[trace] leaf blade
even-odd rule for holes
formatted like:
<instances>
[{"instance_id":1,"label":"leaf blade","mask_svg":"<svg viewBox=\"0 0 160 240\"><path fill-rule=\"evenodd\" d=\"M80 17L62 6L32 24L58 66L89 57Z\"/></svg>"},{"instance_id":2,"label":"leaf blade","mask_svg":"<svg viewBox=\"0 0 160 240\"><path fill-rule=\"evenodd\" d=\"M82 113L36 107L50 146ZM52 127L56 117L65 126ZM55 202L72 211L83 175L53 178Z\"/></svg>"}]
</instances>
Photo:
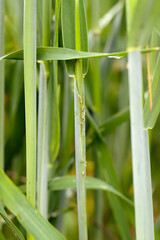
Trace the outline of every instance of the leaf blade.
<instances>
[{"instance_id":1,"label":"leaf blade","mask_svg":"<svg viewBox=\"0 0 160 240\"><path fill-rule=\"evenodd\" d=\"M13 233L16 238L20 240L24 240L24 238L22 234L18 229L12 222L9 218L1 203L0 204L0 214L6 222L9 227Z\"/></svg>"},{"instance_id":2,"label":"leaf blade","mask_svg":"<svg viewBox=\"0 0 160 240\"><path fill-rule=\"evenodd\" d=\"M0 171L0 182L1 180L0 189L0 195L4 203L9 210L17 217L20 222L24 227L35 239L36 240L46 240L55 238L57 240L65 240L65 237L60 233L48 222L41 216L35 208L33 208L26 198L19 190L4 173L1 169Z\"/></svg>"},{"instance_id":3,"label":"leaf blade","mask_svg":"<svg viewBox=\"0 0 160 240\"><path fill-rule=\"evenodd\" d=\"M94 58L98 58L107 57L112 58L119 59L128 55L129 51L125 51L112 53L100 53L88 52L78 51L71 49L56 47L38 47L37 50L37 60L41 61L42 60L72 60L77 59ZM23 60L23 50L19 50L1 57L0 56L0 61L4 59L17 60ZM140 49L140 52L143 54L150 52L159 51L159 47L155 47L155 48L144 49Z\"/></svg>"},{"instance_id":4,"label":"leaf blade","mask_svg":"<svg viewBox=\"0 0 160 240\"><path fill-rule=\"evenodd\" d=\"M152 129L154 126L158 117L160 110L160 97L159 93L160 87L160 78L159 80L160 72L160 55L159 55L155 69L153 78L152 83L152 98L153 104L152 113L150 110L150 106L149 93L148 95L145 103L144 110L144 128L147 129Z\"/></svg>"},{"instance_id":5,"label":"leaf blade","mask_svg":"<svg viewBox=\"0 0 160 240\"><path fill-rule=\"evenodd\" d=\"M109 184L108 184L102 180L97 178L90 177L86 177L86 187L87 189L100 190L108 191L116 195L128 203L132 206L133 206L133 203L122 194L114 188ZM50 181L48 186L49 190L55 190L53 191L60 190L71 189L75 189L76 187L76 177L74 176L66 176L62 177L59 177L55 178Z\"/></svg>"}]
</instances>

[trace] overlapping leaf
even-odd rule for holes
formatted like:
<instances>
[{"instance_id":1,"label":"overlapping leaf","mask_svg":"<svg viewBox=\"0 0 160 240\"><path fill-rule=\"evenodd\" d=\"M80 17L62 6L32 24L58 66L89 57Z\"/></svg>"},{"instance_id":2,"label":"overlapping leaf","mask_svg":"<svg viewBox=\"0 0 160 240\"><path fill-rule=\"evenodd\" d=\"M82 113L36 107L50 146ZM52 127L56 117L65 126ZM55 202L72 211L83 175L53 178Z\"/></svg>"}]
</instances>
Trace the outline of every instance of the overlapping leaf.
<instances>
[{"instance_id":1,"label":"overlapping leaf","mask_svg":"<svg viewBox=\"0 0 160 240\"><path fill-rule=\"evenodd\" d=\"M114 188L109 184L108 184L100 179L91 177L86 177L86 188L89 189L98 190L102 190L110 192L116 195L121 198L128 203L133 206L133 203L121 193ZM57 190L74 189L76 188L76 177L74 176L65 176L63 177L59 177L52 179L49 183L49 190L55 191Z\"/></svg>"},{"instance_id":2,"label":"overlapping leaf","mask_svg":"<svg viewBox=\"0 0 160 240\"><path fill-rule=\"evenodd\" d=\"M37 210L33 208L26 198L19 190L10 180L3 172L4 171L0 170L0 196L7 208L17 217L19 221L24 227L35 239L36 240L49 240L53 239L60 240L65 240L65 237L59 232L48 222L39 214Z\"/></svg>"},{"instance_id":3,"label":"overlapping leaf","mask_svg":"<svg viewBox=\"0 0 160 240\"><path fill-rule=\"evenodd\" d=\"M0 204L0 214L7 224L13 233L16 238L16 239L20 240L24 240L24 238L22 234L12 222L4 209L1 203Z\"/></svg>"}]
</instances>

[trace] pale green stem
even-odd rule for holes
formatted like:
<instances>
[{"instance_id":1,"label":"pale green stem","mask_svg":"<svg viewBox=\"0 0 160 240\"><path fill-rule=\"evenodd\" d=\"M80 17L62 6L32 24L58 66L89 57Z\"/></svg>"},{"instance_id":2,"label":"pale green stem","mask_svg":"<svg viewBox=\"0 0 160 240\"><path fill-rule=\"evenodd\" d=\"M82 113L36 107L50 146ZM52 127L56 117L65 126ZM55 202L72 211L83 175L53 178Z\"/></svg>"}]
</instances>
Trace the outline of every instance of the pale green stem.
<instances>
[{"instance_id":1,"label":"pale green stem","mask_svg":"<svg viewBox=\"0 0 160 240\"><path fill-rule=\"evenodd\" d=\"M44 61L45 62L40 64L39 90L39 101L38 122L38 150L37 177L37 207L41 214L46 218L47 218L48 208L48 170L47 166L48 162L48 134L47 113L48 106L47 101L47 78L49 74L49 67L48 62ZM51 0L42 0L42 45L44 46L48 46L50 45L51 37L51 9L52 3L51 5Z\"/></svg>"},{"instance_id":2,"label":"pale green stem","mask_svg":"<svg viewBox=\"0 0 160 240\"><path fill-rule=\"evenodd\" d=\"M46 129L47 119L47 81L46 76L45 67L43 63L41 63L40 66L39 88L39 101L38 122L38 161L37 165L38 169L37 175L38 173L37 180L38 187L37 192L37 207L41 214L46 218L47 218L47 210L48 203L47 205L48 199L47 200L48 184L47 163L48 156L47 147L47 133Z\"/></svg>"},{"instance_id":3,"label":"pale green stem","mask_svg":"<svg viewBox=\"0 0 160 240\"><path fill-rule=\"evenodd\" d=\"M81 50L81 42L80 27L80 15L79 10L80 6L79 8L80 3L78 2L81 0L76 0L75 3L75 42L76 50L79 51Z\"/></svg>"},{"instance_id":4,"label":"pale green stem","mask_svg":"<svg viewBox=\"0 0 160 240\"><path fill-rule=\"evenodd\" d=\"M51 162L53 162L57 157L59 151L60 143L60 119L59 112L58 93L58 61L53 61L53 65L52 66L53 70L53 74L51 76L50 82L51 81L53 82L49 85L52 89L51 95L50 110L52 113L50 121L50 132L51 156ZM59 22L60 12L61 0L56 0L55 7L55 16L54 35L54 40L53 45L54 47L58 47L58 43L59 25L58 27ZM54 122L56 124L53 124L53 120Z\"/></svg>"},{"instance_id":5,"label":"pale green stem","mask_svg":"<svg viewBox=\"0 0 160 240\"><path fill-rule=\"evenodd\" d=\"M136 240L154 240L154 232L153 215L152 192L151 183L150 160L149 152L148 131L144 130L143 115L143 107L142 84L142 62L141 55L139 51L135 52L129 53L129 82L130 104L130 109L131 129L132 151L133 172L134 192L135 211L136 233Z\"/></svg>"},{"instance_id":6,"label":"pale green stem","mask_svg":"<svg viewBox=\"0 0 160 240\"><path fill-rule=\"evenodd\" d=\"M49 46L51 42L51 16L52 4L51 0L42 0L42 45L45 46Z\"/></svg>"},{"instance_id":7,"label":"pale green stem","mask_svg":"<svg viewBox=\"0 0 160 240\"><path fill-rule=\"evenodd\" d=\"M0 168L3 169L4 167L4 95L5 91L4 86L4 61L0 61ZM4 0L0 0L0 56L3 56L4 54Z\"/></svg>"},{"instance_id":8,"label":"pale green stem","mask_svg":"<svg viewBox=\"0 0 160 240\"><path fill-rule=\"evenodd\" d=\"M75 148L76 168L76 174L77 194L78 213L79 233L79 240L86 240L87 238L87 225L86 206L86 187L85 183L86 171L86 163L85 142L85 108L84 95L82 92L80 96L80 94L77 87L77 80L79 80L79 76L81 79L83 75L78 72L76 74L76 78L74 84L74 100L75 128ZM75 68L79 68L79 63L78 66Z\"/></svg>"},{"instance_id":9,"label":"pale green stem","mask_svg":"<svg viewBox=\"0 0 160 240\"><path fill-rule=\"evenodd\" d=\"M58 61L51 62L50 70L51 68L49 83L48 89L49 87L48 106L48 121L49 135L48 133L49 141L49 154L50 170L49 177L50 179L53 175L53 167L54 161L57 157L59 151L60 143L60 118L59 113L58 94ZM59 19L60 12L61 0L56 0L55 5L55 15L54 34L54 38L53 45L54 47L58 47L58 35L59 31L58 27Z\"/></svg>"},{"instance_id":10,"label":"pale green stem","mask_svg":"<svg viewBox=\"0 0 160 240\"><path fill-rule=\"evenodd\" d=\"M54 36L54 47L58 47L58 39L59 25L58 27L59 22L60 12L61 0L56 0L55 9L55 21Z\"/></svg>"},{"instance_id":11,"label":"pale green stem","mask_svg":"<svg viewBox=\"0 0 160 240\"><path fill-rule=\"evenodd\" d=\"M85 145L86 147L85 138L85 109L84 86L84 81L82 71L82 60L76 60L75 63L75 70L74 93L74 103L75 125L75 149L76 169L76 173L77 195L78 214L79 236L79 240L86 240L88 239L87 234L87 222L86 199L86 186L85 182L86 174L86 150ZM76 50L81 50L81 46L80 25L79 0L76 0L75 7L75 40Z\"/></svg>"},{"instance_id":12,"label":"pale green stem","mask_svg":"<svg viewBox=\"0 0 160 240\"><path fill-rule=\"evenodd\" d=\"M59 109L58 90L58 61L53 61L53 67L54 71L53 76L53 95L54 109L54 113L55 117L54 118L57 123L55 126L55 135L57 136L56 141L57 142L56 147L57 150L55 156L56 158L59 151L60 145L60 120ZM60 14L61 0L56 0L55 5L55 16L54 35L54 40L53 45L54 47L58 47L59 43L58 45L59 37L58 39L59 33L59 22ZM60 195L59 205L59 209L65 208L65 200L66 202L65 195L65 191L62 191ZM63 223L64 216L62 215L60 215L57 219L56 226L60 231Z\"/></svg>"},{"instance_id":13,"label":"pale green stem","mask_svg":"<svg viewBox=\"0 0 160 240\"><path fill-rule=\"evenodd\" d=\"M26 125L26 146L27 168L27 198L34 207L36 204L36 0L25 0L24 3L24 65L25 87L25 103ZM28 240L33 239L28 233Z\"/></svg>"}]
</instances>

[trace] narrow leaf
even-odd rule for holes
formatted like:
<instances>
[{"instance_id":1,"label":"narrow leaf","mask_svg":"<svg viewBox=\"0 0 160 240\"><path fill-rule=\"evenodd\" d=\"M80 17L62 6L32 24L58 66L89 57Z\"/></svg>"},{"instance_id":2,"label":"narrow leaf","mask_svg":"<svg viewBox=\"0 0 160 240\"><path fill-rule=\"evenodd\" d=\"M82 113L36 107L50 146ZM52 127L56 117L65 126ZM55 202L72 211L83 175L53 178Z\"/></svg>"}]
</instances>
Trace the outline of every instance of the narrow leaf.
<instances>
[{"instance_id":1,"label":"narrow leaf","mask_svg":"<svg viewBox=\"0 0 160 240\"><path fill-rule=\"evenodd\" d=\"M100 169L106 182L110 184L116 189L119 191L119 186L115 170L113 164L113 160L110 152L105 142L96 141L96 148L98 155L98 160L101 168ZM114 214L114 217L116 221L121 237L121 239L128 240L132 240L130 232L129 227L125 213L120 201L119 200L116 195L114 195L110 193L107 194L109 200L109 204L111 205L112 210Z\"/></svg>"},{"instance_id":2,"label":"narrow leaf","mask_svg":"<svg viewBox=\"0 0 160 240\"><path fill-rule=\"evenodd\" d=\"M61 240L65 240L65 237L60 233L46 220L41 216L35 208L33 208L26 198L19 190L4 173L0 169L0 196L7 208L16 216L19 221L24 227L35 239L36 240L47 240L52 239Z\"/></svg>"},{"instance_id":3,"label":"narrow leaf","mask_svg":"<svg viewBox=\"0 0 160 240\"><path fill-rule=\"evenodd\" d=\"M12 222L9 218L1 203L0 204L0 214L7 224L13 233L16 238L16 239L20 240L24 240L24 238L22 234L18 229Z\"/></svg>"},{"instance_id":4,"label":"narrow leaf","mask_svg":"<svg viewBox=\"0 0 160 240\"><path fill-rule=\"evenodd\" d=\"M76 49L75 36L75 0L62 0L62 12L61 10L62 16L62 27L63 41L63 45L65 48ZM81 46L81 50L87 52L88 50L88 45L87 26L85 12L84 5L84 1L82 0L79 2L80 22L80 35L84 37L82 37L80 38ZM67 67L67 71L69 75L74 75L75 73L75 68L74 61L68 61L70 62L66 62ZM88 69L88 63L85 59L83 62L83 74L87 74L86 73Z\"/></svg>"},{"instance_id":5,"label":"narrow leaf","mask_svg":"<svg viewBox=\"0 0 160 240\"><path fill-rule=\"evenodd\" d=\"M45 67L44 63L41 63L40 66L39 87L39 99L38 120L38 148L37 173L37 207L41 214L46 218L47 218L47 184L48 180L47 167L48 163L47 159L48 159L47 137L48 137L46 128L47 124L47 83Z\"/></svg>"},{"instance_id":6,"label":"narrow leaf","mask_svg":"<svg viewBox=\"0 0 160 240\"><path fill-rule=\"evenodd\" d=\"M50 162L53 162L57 157L59 152L60 146L60 115L59 108L58 89L58 61L54 61L51 65L50 72L50 77L48 87L49 88L48 95L48 106L49 104L48 111L48 115L49 141L49 156ZM58 41L59 29L59 18L60 12L61 0L56 0L55 5L55 19L54 38L54 47L58 47L59 43Z\"/></svg>"},{"instance_id":7,"label":"narrow leaf","mask_svg":"<svg viewBox=\"0 0 160 240\"><path fill-rule=\"evenodd\" d=\"M149 144L148 139L148 133L145 129L144 131L143 116L142 87L142 62L140 52L136 51L129 54L129 89L130 97L131 131L132 152L133 172L134 194L135 209L136 231L136 240L149 240L154 239L153 209L152 200L151 176L150 167Z\"/></svg>"},{"instance_id":8,"label":"narrow leaf","mask_svg":"<svg viewBox=\"0 0 160 240\"><path fill-rule=\"evenodd\" d=\"M38 47L37 50L37 60L68 60L79 59L96 58L100 58L107 57L112 58L119 59L128 55L129 51L126 51L114 53L100 53L88 52L78 51L70 49L53 47ZM0 57L0 60L6 59L15 60L23 60L23 50L20 50L6 55L2 57ZM140 49L140 52L143 54L150 52L159 51L159 47L155 47L155 48L144 49Z\"/></svg>"},{"instance_id":9,"label":"narrow leaf","mask_svg":"<svg viewBox=\"0 0 160 240\"><path fill-rule=\"evenodd\" d=\"M27 173L27 198L35 207L36 203L36 6L37 8L36 0L25 0L24 3L24 60L25 94L25 112L26 134L26 155L27 161L26 165ZM28 240L31 238L29 236Z\"/></svg>"},{"instance_id":10,"label":"narrow leaf","mask_svg":"<svg viewBox=\"0 0 160 240\"><path fill-rule=\"evenodd\" d=\"M160 93L159 95L160 87L160 54L159 56L156 65L153 77L152 84L152 99L153 103L152 112L150 109L150 97L148 93L148 95L145 103L144 112L144 128L147 129L152 129L155 125L157 119L160 112Z\"/></svg>"},{"instance_id":11,"label":"narrow leaf","mask_svg":"<svg viewBox=\"0 0 160 240\"><path fill-rule=\"evenodd\" d=\"M111 133L112 132L119 126L130 119L130 115L129 108L127 108L113 115L109 118L108 119L108 120L101 125L100 126L100 130L103 136L104 134L105 136Z\"/></svg>"},{"instance_id":12,"label":"narrow leaf","mask_svg":"<svg viewBox=\"0 0 160 240\"><path fill-rule=\"evenodd\" d=\"M4 71L4 61L0 62L0 168L2 168L3 170L4 164L4 100L5 88ZM1 0L0 3L0 57L3 56L4 52L4 0Z\"/></svg>"},{"instance_id":13,"label":"narrow leaf","mask_svg":"<svg viewBox=\"0 0 160 240\"><path fill-rule=\"evenodd\" d=\"M108 184L100 179L91 177L86 177L86 187L87 189L100 190L108 191L116 195L128 203L133 206L133 202L127 198L121 193L114 188L109 184ZM48 186L49 188L49 190L55 191L60 190L71 189L75 189L76 187L76 177L74 176L66 176L62 177L59 177L55 178L50 181Z\"/></svg>"},{"instance_id":14,"label":"narrow leaf","mask_svg":"<svg viewBox=\"0 0 160 240\"><path fill-rule=\"evenodd\" d=\"M97 140L96 143L96 148L98 155L98 159L100 166L100 171L101 171L106 182L108 182L115 188L119 190L119 186L118 182L114 168L113 164L113 160L111 154L101 133L96 123L92 117L87 113L87 114L89 121L96 133L99 138L100 141ZM113 195L109 193L108 195L110 204L112 208L114 215L115 219L116 219L119 230L122 238L127 240L131 239L126 217L123 211L123 209L119 201L116 196L113 196Z\"/></svg>"}]
</instances>

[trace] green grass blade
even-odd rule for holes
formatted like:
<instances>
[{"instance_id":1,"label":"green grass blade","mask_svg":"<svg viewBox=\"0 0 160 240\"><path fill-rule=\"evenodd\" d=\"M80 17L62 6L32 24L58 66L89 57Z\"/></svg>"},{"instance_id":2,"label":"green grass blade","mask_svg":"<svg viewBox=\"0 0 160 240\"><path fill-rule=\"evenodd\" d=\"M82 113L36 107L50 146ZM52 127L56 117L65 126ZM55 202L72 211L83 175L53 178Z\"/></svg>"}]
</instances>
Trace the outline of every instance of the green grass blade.
<instances>
[{"instance_id":1,"label":"green grass blade","mask_svg":"<svg viewBox=\"0 0 160 240\"><path fill-rule=\"evenodd\" d=\"M62 146L61 150L60 155L61 162L59 166L60 169L64 169L68 163L70 159L70 156L72 151L72 147L74 136L74 101L73 94L70 94L70 79L66 73L65 78L64 84L64 88L63 111L63 115L62 120L63 118L62 131L63 134L62 139Z\"/></svg>"},{"instance_id":2,"label":"green grass blade","mask_svg":"<svg viewBox=\"0 0 160 240\"><path fill-rule=\"evenodd\" d=\"M47 133L46 129L47 121L47 83L45 67L44 63L41 63L40 66L39 87L39 100L38 121L38 147L37 152L38 150L37 169L38 169L37 174L37 208L44 217L47 218L47 209L48 211L47 205L48 207L47 200L47 185L48 179L47 168L48 164L47 159L48 159L47 144Z\"/></svg>"},{"instance_id":3,"label":"green grass blade","mask_svg":"<svg viewBox=\"0 0 160 240\"><path fill-rule=\"evenodd\" d=\"M95 113L96 118L100 120L101 117L100 114L102 104L101 101L101 97L102 93L101 88L101 82L100 75L101 77L100 70L100 59L95 59L91 62L90 67L92 75L92 83L91 87L92 91L92 95L93 109ZM100 14L101 6L100 2L95 0L92 5L92 28L93 34L94 48L93 46L94 51L99 52L101 51L101 35L99 30L98 21L100 17ZM101 237L100 238L101 240Z\"/></svg>"},{"instance_id":4,"label":"green grass blade","mask_svg":"<svg viewBox=\"0 0 160 240\"><path fill-rule=\"evenodd\" d=\"M75 24L76 26L75 19L75 0L62 0L62 12L61 10L62 15L61 20L62 18L62 27L63 41L63 45L65 48L76 49L75 30ZM85 14L84 1L82 0L79 2L80 14L80 36L84 36L80 39L81 50L87 52L88 50L88 42L87 29L86 18ZM68 61L70 62L66 62L67 70L68 74L71 75L75 75L75 68L74 61ZM83 63L83 74L87 74L86 73L88 69L88 64L87 60L84 60Z\"/></svg>"},{"instance_id":5,"label":"green grass blade","mask_svg":"<svg viewBox=\"0 0 160 240\"><path fill-rule=\"evenodd\" d=\"M37 46L42 46L42 0L38 0L37 3Z\"/></svg>"},{"instance_id":6,"label":"green grass blade","mask_svg":"<svg viewBox=\"0 0 160 240\"><path fill-rule=\"evenodd\" d=\"M33 206L37 205L36 204L36 0L25 0L24 5L24 65L25 87L25 104L26 126L26 157L27 161L26 165L27 173L27 197ZM28 233L27 239L29 240L33 239Z\"/></svg>"},{"instance_id":7,"label":"green grass blade","mask_svg":"<svg viewBox=\"0 0 160 240\"><path fill-rule=\"evenodd\" d=\"M159 36L160 34L160 18L159 18L155 26L155 29Z\"/></svg>"},{"instance_id":8,"label":"green grass blade","mask_svg":"<svg viewBox=\"0 0 160 240\"><path fill-rule=\"evenodd\" d=\"M102 140L103 143L104 139L97 124L89 112L87 108L86 110L86 115L88 120L90 124L94 130L96 134L99 138L101 140Z\"/></svg>"},{"instance_id":9,"label":"green grass blade","mask_svg":"<svg viewBox=\"0 0 160 240\"><path fill-rule=\"evenodd\" d=\"M113 187L119 191L119 186L115 170L113 164L113 160L110 152L105 142L99 141L97 141L96 144L96 148L98 155L98 160L101 168L100 168L104 178L106 182L107 182L113 186ZM125 213L123 208L118 198L114 195L110 193L107 194L109 201L109 203L111 206L117 225L118 228L120 233L121 239L127 240L131 240L131 236Z\"/></svg>"},{"instance_id":10,"label":"green grass blade","mask_svg":"<svg viewBox=\"0 0 160 240\"><path fill-rule=\"evenodd\" d=\"M49 74L49 67L48 63L44 61L44 62L40 63L39 89L39 100L38 123L38 149L37 176L37 208L43 216L47 219L48 211L48 194L47 190L48 174L48 126L47 116L48 116L47 112L48 108L47 103L47 77ZM42 45L45 46L49 46L51 41L51 13L52 7L51 0L41 0L38 5L40 11L39 13L41 17L42 15L42 22L40 16L39 20L39 25L41 22L40 28L42 32Z\"/></svg>"},{"instance_id":11,"label":"green grass blade","mask_svg":"<svg viewBox=\"0 0 160 240\"><path fill-rule=\"evenodd\" d=\"M100 125L100 130L102 134L103 135L105 136L111 133L112 132L119 126L130 119L130 115L129 108L127 108L113 115L109 118L108 119L107 121Z\"/></svg>"},{"instance_id":12,"label":"green grass blade","mask_svg":"<svg viewBox=\"0 0 160 240\"><path fill-rule=\"evenodd\" d=\"M140 52L137 51L129 54L129 85L130 99L131 129L132 151L133 172L134 188L135 215L136 221L136 240L147 240L154 239L153 209L152 200L151 178L150 165L149 149L148 136L148 132L144 130L143 118L142 85L142 65Z\"/></svg>"},{"instance_id":13,"label":"green grass blade","mask_svg":"<svg viewBox=\"0 0 160 240\"><path fill-rule=\"evenodd\" d=\"M52 163L55 161L58 155L60 146L60 121L59 108L58 89L58 84L57 86L58 78L57 80L58 74L57 76L58 72L57 63L52 63L53 67L53 69L50 69L50 76L48 88L48 111L49 109L48 117L48 121L49 131L48 135L49 139L49 158Z\"/></svg>"},{"instance_id":14,"label":"green grass blade","mask_svg":"<svg viewBox=\"0 0 160 240\"><path fill-rule=\"evenodd\" d=\"M153 81L153 77L156 64L158 56L158 52L154 52L149 54L150 56L150 64L151 66L150 65L151 71L151 78ZM153 30L151 39L150 44L151 47L154 47L159 45L159 35L154 27L154 30Z\"/></svg>"},{"instance_id":15,"label":"green grass blade","mask_svg":"<svg viewBox=\"0 0 160 240\"><path fill-rule=\"evenodd\" d=\"M155 124L157 119L160 112L160 97L159 93L160 87L160 78L159 80L160 72L160 54L159 56L156 65L153 77L152 84L152 100L153 104L152 111L150 109L150 97L148 93L148 95L145 103L144 112L144 128L147 129L151 129L153 128Z\"/></svg>"},{"instance_id":16,"label":"green grass blade","mask_svg":"<svg viewBox=\"0 0 160 240\"><path fill-rule=\"evenodd\" d=\"M0 190L0 195L6 207L16 216L19 221L28 232L33 236L35 240L47 240L52 239L61 240L65 240L65 237L60 233L48 222L40 215L36 209L32 207L32 206L26 198L20 191L10 180L0 169L0 183L1 181Z\"/></svg>"},{"instance_id":17,"label":"green grass blade","mask_svg":"<svg viewBox=\"0 0 160 240\"><path fill-rule=\"evenodd\" d=\"M104 137L110 134L111 133L118 127L125 122L129 120L129 115L130 117L129 110L128 108L127 108L115 114L106 121L106 122L99 126L97 124L87 109L86 110L86 115L88 120L94 131L99 138L102 142L106 142L105 141ZM93 143L94 139L90 139L89 144Z\"/></svg>"},{"instance_id":18,"label":"green grass blade","mask_svg":"<svg viewBox=\"0 0 160 240\"><path fill-rule=\"evenodd\" d=\"M119 190L119 186L115 171L114 169L113 162L111 154L99 129L96 123L92 117L87 112L87 116L89 116L89 121L96 133L99 138L100 141L96 141L96 148L98 155L98 160L100 165L100 169L104 177L105 181L110 183L114 188ZM116 197L111 194L109 194L108 197L109 197L109 201L113 211L115 219L116 219L117 223L122 239L127 239L125 240L131 239L131 238L128 225L127 222L127 220L122 207L120 203Z\"/></svg>"},{"instance_id":19,"label":"green grass blade","mask_svg":"<svg viewBox=\"0 0 160 240\"><path fill-rule=\"evenodd\" d=\"M25 96L26 118L26 134L27 154L27 196L29 201L35 206L36 198L36 0L25 0L24 11L24 63L25 85Z\"/></svg>"},{"instance_id":20,"label":"green grass blade","mask_svg":"<svg viewBox=\"0 0 160 240\"><path fill-rule=\"evenodd\" d=\"M102 190L111 192L122 199L123 200L128 203L132 206L133 206L133 202L127 198L121 193L115 189L109 184L108 184L100 179L91 177L86 177L86 188L89 189L98 190ZM65 176L63 177L59 177L55 178L50 181L49 182L49 186L48 184L49 190L53 191L69 189L75 189L76 187L76 177L74 176Z\"/></svg>"},{"instance_id":21,"label":"green grass blade","mask_svg":"<svg viewBox=\"0 0 160 240\"><path fill-rule=\"evenodd\" d=\"M16 238L16 239L20 240L24 240L24 238L22 234L12 222L9 218L9 217L3 207L1 203L0 204L0 214L7 224L13 233Z\"/></svg>"},{"instance_id":22,"label":"green grass blade","mask_svg":"<svg viewBox=\"0 0 160 240\"><path fill-rule=\"evenodd\" d=\"M11 84L12 91L11 92L12 104L11 102L10 115L11 119L14 119L15 117L15 116L18 106L22 92L23 88L23 78L24 74L23 67L23 63L22 61L18 61L15 65L14 72L13 71L13 76Z\"/></svg>"},{"instance_id":23,"label":"green grass blade","mask_svg":"<svg viewBox=\"0 0 160 240\"><path fill-rule=\"evenodd\" d=\"M121 1L120 1L112 7L103 17L99 19L98 24L101 31L105 30L104 29L117 14L123 9L124 3Z\"/></svg>"},{"instance_id":24,"label":"green grass blade","mask_svg":"<svg viewBox=\"0 0 160 240\"><path fill-rule=\"evenodd\" d=\"M1 61L0 64L0 168L3 169L4 167L4 94L5 90L4 81L4 61ZM4 53L4 0L0 0L0 55L1 57Z\"/></svg>"},{"instance_id":25,"label":"green grass blade","mask_svg":"<svg viewBox=\"0 0 160 240\"><path fill-rule=\"evenodd\" d=\"M22 48L23 46L23 2L25 2L21 0L17 0L13 2L6 0L4 1L5 5L5 9L6 15L5 13L6 18L5 19L6 33L8 32L11 37L10 41L12 41L12 45L11 49L17 50ZM8 37L6 34L6 39L5 44L7 44L7 41ZM12 14L15 13L16 11L16 14Z\"/></svg>"},{"instance_id":26,"label":"green grass blade","mask_svg":"<svg viewBox=\"0 0 160 240\"><path fill-rule=\"evenodd\" d=\"M79 59L96 58L100 58L107 57L112 58L119 59L128 55L129 51L120 52L114 53L102 53L86 52L73 50L71 49L51 47L38 47L37 50L37 60L68 60ZM0 60L6 59L15 60L23 60L23 50L20 50L6 55L2 57L0 57ZM140 52L143 54L147 53L148 52L152 52L159 51L159 47L155 47L157 48L141 49L140 48Z\"/></svg>"},{"instance_id":27,"label":"green grass blade","mask_svg":"<svg viewBox=\"0 0 160 240\"><path fill-rule=\"evenodd\" d=\"M52 4L51 0L42 0L42 17L43 15L42 20L42 45L45 46L49 46L51 41L51 18Z\"/></svg>"},{"instance_id":28,"label":"green grass blade","mask_svg":"<svg viewBox=\"0 0 160 240\"><path fill-rule=\"evenodd\" d=\"M60 146L60 116L59 109L58 90L58 62L56 61L54 61L52 67L53 70L50 71L49 88L49 112L50 110L49 117L49 147L50 161L53 163L57 157L59 152ZM59 23L59 19L61 2L60 0L57 0L55 8L56 8L55 14L55 18L54 37L54 47L58 47L58 42L59 26L58 28ZM54 125L53 123L54 121Z\"/></svg>"}]
</instances>

